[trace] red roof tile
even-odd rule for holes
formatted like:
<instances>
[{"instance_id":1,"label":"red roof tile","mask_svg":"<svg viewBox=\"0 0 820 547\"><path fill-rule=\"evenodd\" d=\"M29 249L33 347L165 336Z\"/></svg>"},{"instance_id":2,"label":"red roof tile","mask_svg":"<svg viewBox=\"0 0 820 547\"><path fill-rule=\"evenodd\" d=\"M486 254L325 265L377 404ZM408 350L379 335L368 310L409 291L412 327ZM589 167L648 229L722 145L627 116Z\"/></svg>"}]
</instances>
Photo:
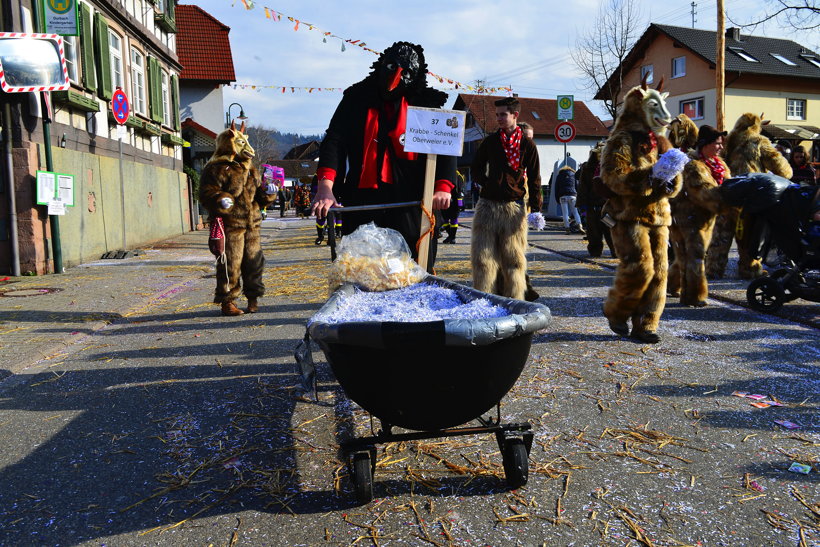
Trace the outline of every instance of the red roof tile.
<instances>
[{"instance_id":1,"label":"red roof tile","mask_svg":"<svg viewBox=\"0 0 820 547\"><path fill-rule=\"evenodd\" d=\"M521 111L518 121L528 123L533 126L535 135L553 137L556 125L561 122L557 119L557 100L532 98L518 97L521 107ZM505 97L483 95L459 94L453 108L467 110L472 114L479 126L483 128L485 133L492 133L498 129L495 117L495 101ZM572 122L576 128L576 137L607 137L609 132L598 117L594 115L582 101L574 101L574 118Z\"/></svg>"},{"instance_id":2,"label":"red roof tile","mask_svg":"<svg viewBox=\"0 0 820 547\"><path fill-rule=\"evenodd\" d=\"M184 129L190 128L203 134L213 139L217 138L217 134L196 122L191 118L187 118L182 122L181 127Z\"/></svg>"},{"instance_id":3,"label":"red roof tile","mask_svg":"<svg viewBox=\"0 0 820 547\"><path fill-rule=\"evenodd\" d=\"M197 6L191 5L176 5L175 17L178 30L177 37L177 53L183 68L180 74L180 80L203 80L221 83L228 83L236 80L229 38L230 27L225 25Z\"/></svg>"}]
</instances>

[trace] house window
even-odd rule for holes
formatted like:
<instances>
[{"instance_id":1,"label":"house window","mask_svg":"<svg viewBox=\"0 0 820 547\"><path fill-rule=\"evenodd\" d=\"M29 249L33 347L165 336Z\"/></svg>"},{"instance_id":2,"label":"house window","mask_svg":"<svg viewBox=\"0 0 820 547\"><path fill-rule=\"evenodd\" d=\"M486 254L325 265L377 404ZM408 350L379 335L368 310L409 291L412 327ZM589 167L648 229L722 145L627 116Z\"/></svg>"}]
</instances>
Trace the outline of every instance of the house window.
<instances>
[{"instance_id":1,"label":"house window","mask_svg":"<svg viewBox=\"0 0 820 547\"><path fill-rule=\"evenodd\" d=\"M744 48L735 47L729 47L729 50L743 59L750 62L759 62L757 59L743 49Z\"/></svg>"},{"instance_id":2,"label":"house window","mask_svg":"<svg viewBox=\"0 0 820 547\"><path fill-rule=\"evenodd\" d=\"M533 111L531 112L534 119L539 120L541 119L539 114L535 111Z\"/></svg>"},{"instance_id":3,"label":"house window","mask_svg":"<svg viewBox=\"0 0 820 547\"><path fill-rule=\"evenodd\" d=\"M818 68L820 68L820 60L816 57L805 55L801 55L800 57L802 58L813 65Z\"/></svg>"},{"instance_id":4,"label":"house window","mask_svg":"<svg viewBox=\"0 0 820 547\"><path fill-rule=\"evenodd\" d=\"M64 55L69 79L75 83L79 83L78 58L78 37L74 36L64 36Z\"/></svg>"},{"instance_id":5,"label":"house window","mask_svg":"<svg viewBox=\"0 0 820 547\"><path fill-rule=\"evenodd\" d=\"M644 81L644 77L646 76L646 83L649 84L653 83L653 65L645 65L641 67L641 81Z\"/></svg>"},{"instance_id":6,"label":"house window","mask_svg":"<svg viewBox=\"0 0 820 547\"><path fill-rule=\"evenodd\" d=\"M675 78L685 76L686 72L686 59L685 55L680 57L674 58L672 60L672 78Z\"/></svg>"},{"instance_id":7,"label":"house window","mask_svg":"<svg viewBox=\"0 0 820 547\"><path fill-rule=\"evenodd\" d=\"M787 120L806 120L806 99L787 99Z\"/></svg>"},{"instance_id":8,"label":"house window","mask_svg":"<svg viewBox=\"0 0 820 547\"><path fill-rule=\"evenodd\" d=\"M779 54L774 53L770 53L771 56L785 64L789 66L797 66L796 63L795 63L783 56Z\"/></svg>"},{"instance_id":9,"label":"house window","mask_svg":"<svg viewBox=\"0 0 820 547\"><path fill-rule=\"evenodd\" d=\"M169 78L168 73L164 70L160 71L161 85L161 99L163 107L163 125L170 127L171 125L171 112L170 97Z\"/></svg>"},{"instance_id":10,"label":"house window","mask_svg":"<svg viewBox=\"0 0 820 547\"><path fill-rule=\"evenodd\" d=\"M113 89L122 88L124 87L123 69L122 40L119 35L109 29L109 45L110 61L111 77Z\"/></svg>"},{"instance_id":11,"label":"house window","mask_svg":"<svg viewBox=\"0 0 820 547\"><path fill-rule=\"evenodd\" d=\"M131 81L132 87L130 100L135 112L143 115L146 113L145 106L145 67L144 56L138 50L131 48Z\"/></svg>"},{"instance_id":12,"label":"house window","mask_svg":"<svg viewBox=\"0 0 820 547\"><path fill-rule=\"evenodd\" d=\"M691 119L702 119L704 110L704 99L702 98L698 98L680 101L680 107L679 112L685 114Z\"/></svg>"}]
</instances>

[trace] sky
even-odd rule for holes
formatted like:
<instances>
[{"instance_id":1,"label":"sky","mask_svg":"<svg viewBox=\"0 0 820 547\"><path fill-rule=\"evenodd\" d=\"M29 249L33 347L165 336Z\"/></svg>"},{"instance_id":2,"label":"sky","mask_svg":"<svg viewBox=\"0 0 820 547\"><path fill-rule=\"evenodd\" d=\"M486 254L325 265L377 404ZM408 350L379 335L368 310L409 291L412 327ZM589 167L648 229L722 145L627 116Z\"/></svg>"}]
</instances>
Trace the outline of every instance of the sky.
<instances>
[{"instance_id":1,"label":"sky","mask_svg":"<svg viewBox=\"0 0 820 547\"><path fill-rule=\"evenodd\" d=\"M465 85L474 85L480 79L489 87L509 86L520 96L554 99L558 95L574 95L576 101L584 101L596 115L607 117L599 102L590 100L594 92L586 89L570 56L579 34L594 21L602 0L416 0L412 2L357 0L330 3L325 0L257 0L247 10L242 0L181 0L185 4L195 4L231 28L230 37L236 76L235 85L224 88L224 106L239 102L248 118L248 124L305 135L323 134L345 88L365 77L378 55L347 42L342 52L343 39L365 43L367 48L380 52L398 39L423 45L429 72ZM691 0L637 1L642 15L639 36L650 22L692 27ZM767 0L725 0L726 17L743 24L763 13ZM817 50L818 36L784 29L772 23L754 29L756 35L791 39ZM696 28L716 30L716 0L696 0ZM428 76L428 84L451 94L445 108L453 107L457 92L452 85L439 83ZM281 17L267 18L265 8ZM240 113L235 105L230 113L235 117ZM317 89L338 88L329 92Z\"/></svg>"}]
</instances>

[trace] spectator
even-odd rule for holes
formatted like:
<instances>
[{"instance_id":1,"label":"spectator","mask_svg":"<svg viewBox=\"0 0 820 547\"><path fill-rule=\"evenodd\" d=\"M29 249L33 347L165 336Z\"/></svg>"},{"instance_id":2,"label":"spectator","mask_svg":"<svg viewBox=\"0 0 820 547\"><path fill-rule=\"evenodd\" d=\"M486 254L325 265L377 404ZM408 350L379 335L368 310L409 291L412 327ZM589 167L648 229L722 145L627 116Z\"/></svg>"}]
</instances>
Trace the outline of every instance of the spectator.
<instances>
[{"instance_id":1,"label":"spectator","mask_svg":"<svg viewBox=\"0 0 820 547\"><path fill-rule=\"evenodd\" d=\"M560 204L562 212L563 222L567 234L575 232L586 233L582 226L580 216L575 206L577 198L577 184L575 176L575 171L570 167L565 165L561 167L555 179L556 189L556 200ZM573 220L571 224L569 215L573 215Z\"/></svg>"},{"instance_id":2,"label":"spectator","mask_svg":"<svg viewBox=\"0 0 820 547\"><path fill-rule=\"evenodd\" d=\"M796 183L803 185L817 185L817 175L814 166L809 163L805 149L802 145L798 145L793 150L790 163L792 167L793 173L791 180Z\"/></svg>"}]
</instances>

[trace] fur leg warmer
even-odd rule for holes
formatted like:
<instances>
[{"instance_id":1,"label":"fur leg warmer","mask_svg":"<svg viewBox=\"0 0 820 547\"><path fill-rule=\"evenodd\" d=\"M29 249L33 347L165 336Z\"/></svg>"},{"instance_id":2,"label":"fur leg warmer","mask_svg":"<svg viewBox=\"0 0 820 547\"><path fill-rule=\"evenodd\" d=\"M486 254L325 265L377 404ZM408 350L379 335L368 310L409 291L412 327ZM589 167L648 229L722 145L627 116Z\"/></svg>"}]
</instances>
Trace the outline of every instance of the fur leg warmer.
<instances>
[{"instance_id":1,"label":"fur leg warmer","mask_svg":"<svg viewBox=\"0 0 820 547\"><path fill-rule=\"evenodd\" d=\"M725 272L728 261L728 255L735 236L735 232L738 220L739 210L735 208L732 208L717 216L710 245L707 252L705 269L707 277L711 279L718 279L722 278Z\"/></svg>"},{"instance_id":2,"label":"fur leg warmer","mask_svg":"<svg viewBox=\"0 0 820 547\"><path fill-rule=\"evenodd\" d=\"M517 299L523 299L526 288L526 260L527 234L526 213L524 207L514 202L502 203L482 198L477 204L472 226L471 257L473 276L473 286L478 290L485 292L494 291L497 277L501 280L501 287L497 294Z\"/></svg>"}]
</instances>

